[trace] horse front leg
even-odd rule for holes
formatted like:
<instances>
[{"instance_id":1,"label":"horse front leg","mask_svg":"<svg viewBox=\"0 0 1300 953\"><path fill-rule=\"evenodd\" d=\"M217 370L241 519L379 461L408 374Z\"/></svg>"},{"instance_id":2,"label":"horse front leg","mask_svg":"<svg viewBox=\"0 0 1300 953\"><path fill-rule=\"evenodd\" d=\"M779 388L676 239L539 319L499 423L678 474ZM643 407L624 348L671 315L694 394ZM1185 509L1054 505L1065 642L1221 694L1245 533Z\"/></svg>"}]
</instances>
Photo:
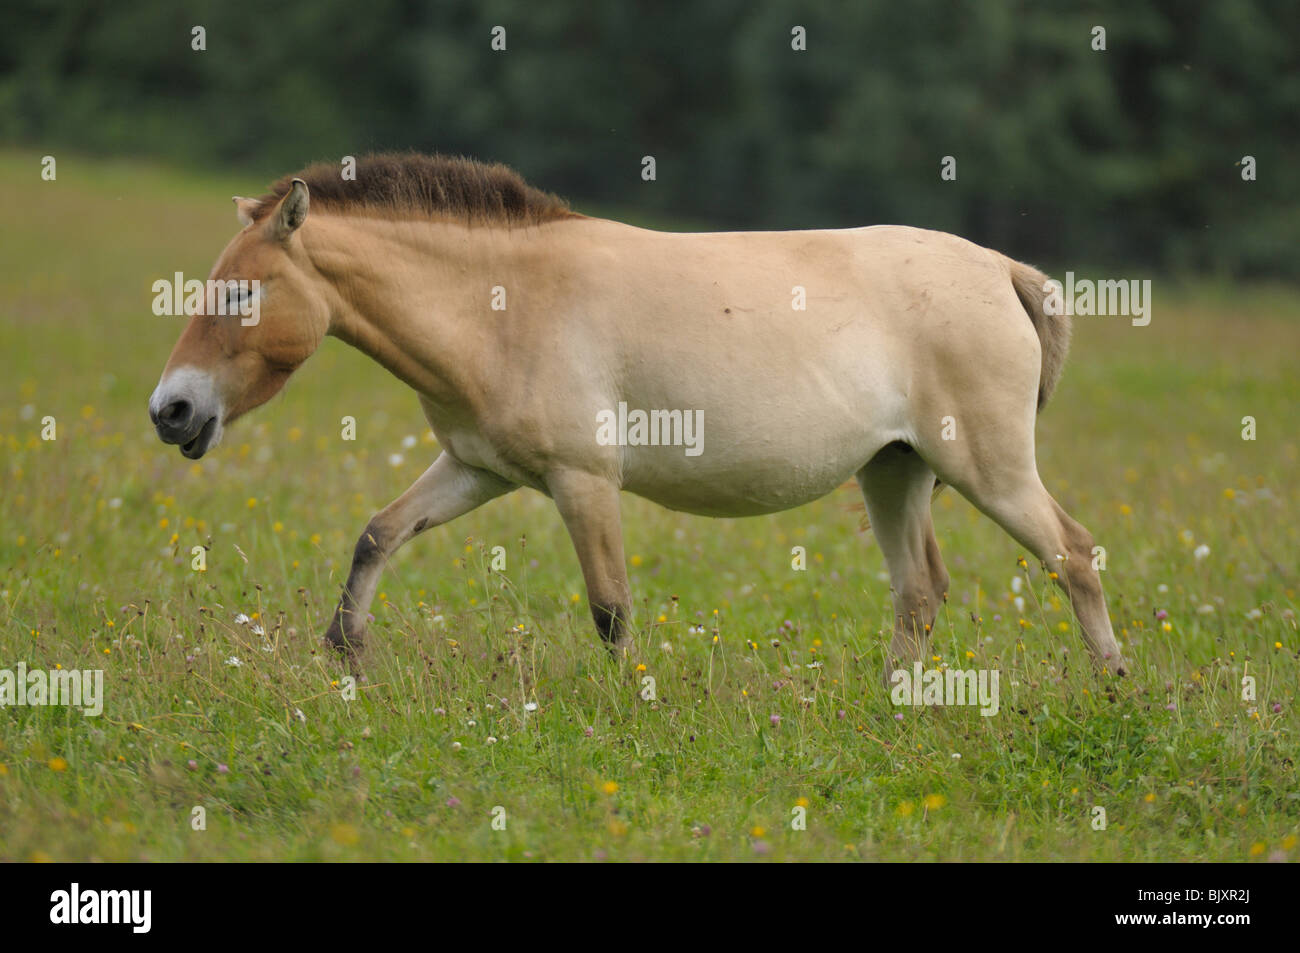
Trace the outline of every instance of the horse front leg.
<instances>
[{"instance_id":1,"label":"horse front leg","mask_svg":"<svg viewBox=\"0 0 1300 953\"><path fill-rule=\"evenodd\" d=\"M631 613L630 589L627 577L621 523L619 488L611 479L579 471L567 470L547 475L546 484L569 533L581 566L594 622L601 637L615 653L627 653L632 643L627 627Z\"/></svg>"},{"instance_id":2,"label":"horse front leg","mask_svg":"<svg viewBox=\"0 0 1300 953\"><path fill-rule=\"evenodd\" d=\"M515 488L512 484L488 472L467 466L444 453L396 500L372 517L356 545L347 581L325 639L354 663L363 647L367 618L380 576L389 557L403 544L425 530L452 520Z\"/></svg>"}]
</instances>

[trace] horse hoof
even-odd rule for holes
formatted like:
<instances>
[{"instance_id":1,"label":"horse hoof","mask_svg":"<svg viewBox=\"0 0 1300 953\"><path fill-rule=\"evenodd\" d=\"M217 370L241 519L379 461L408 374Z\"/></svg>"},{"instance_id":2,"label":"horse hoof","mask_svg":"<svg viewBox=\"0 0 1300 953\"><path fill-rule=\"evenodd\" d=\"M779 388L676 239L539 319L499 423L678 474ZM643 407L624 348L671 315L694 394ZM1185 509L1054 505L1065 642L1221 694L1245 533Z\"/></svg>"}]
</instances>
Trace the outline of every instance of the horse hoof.
<instances>
[{"instance_id":1,"label":"horse hoof","mask_svg":"<svg viewBox=\"0 0 1300 953\"><path fill-rule=\"evenodd\" d=\"M606 641L605 645L611 657L615 659L625 659L630 658L635 648L634 640L627 635L615 641Z\"/></svg>"},{"instance_id":2,"label":"horse hoof","mask_svg":"<svg viewBox=\"0 0 1300 953\"><path fill-rule=\"evenodd\" d=\"M346 635L336 615L323 638L326 644L342 655L351 659L356 657L361 651L363 640L362 634L358 633L350 635Z\"/></svg>"}]
</instances>

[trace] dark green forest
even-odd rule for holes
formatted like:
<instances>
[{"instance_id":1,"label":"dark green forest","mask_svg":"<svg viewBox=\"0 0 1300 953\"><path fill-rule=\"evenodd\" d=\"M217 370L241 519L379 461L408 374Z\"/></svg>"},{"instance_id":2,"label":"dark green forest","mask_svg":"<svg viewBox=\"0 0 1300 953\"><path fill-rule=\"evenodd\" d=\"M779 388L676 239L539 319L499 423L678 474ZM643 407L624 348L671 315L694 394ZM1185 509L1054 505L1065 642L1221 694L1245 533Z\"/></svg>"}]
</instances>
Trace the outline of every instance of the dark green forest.
<instances>
[{"instance_id":1,"label":"dark green forest","mask_svg":"<svg viewBox=\"0 0 1300 953\"><path fill-rule=\"evenodd\" d=\"M1300 3L1256 0L1068 3L1022 2L715 0L697 3L542 3L523 0L319 0L257 3L154 0L6 0L0 37L0 141L22 147L153 158L188 166L247 172L258 184L315 160L396 148L461 153L512 164L531 182L587 206L700 228L790 228L902 223L949 230L1032 261L1084 263L1214 278L1300 277L1300 197L1295 168L1300 135ZM642 179L644 156L655 158L655 180ZM955 178L940 177L945 155L955 159Z\"/></svg>"}]
</instances>

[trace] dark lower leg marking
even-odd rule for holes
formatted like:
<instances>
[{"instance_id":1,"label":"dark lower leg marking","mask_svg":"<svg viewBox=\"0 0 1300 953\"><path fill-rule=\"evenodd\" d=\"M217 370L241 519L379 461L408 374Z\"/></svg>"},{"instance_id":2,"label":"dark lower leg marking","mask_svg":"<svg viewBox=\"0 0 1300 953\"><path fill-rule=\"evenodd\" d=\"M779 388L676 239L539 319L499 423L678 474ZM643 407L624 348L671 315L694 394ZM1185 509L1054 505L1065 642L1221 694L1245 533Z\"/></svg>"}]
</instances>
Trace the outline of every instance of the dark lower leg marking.
<instances>
[{"instance_id":1,"label":"dark lower leg marking","mask_svg":"<svg viewBox=\"0 0 1300 953\"><path fill-rule=\"evenodd\" d=\"M355 654L362 648L367 620L359 617L358 606L354 595L363 583L363 578L384 558L384 551L371 527L367 528L356 544L348 578L326 636L327 641L335 648L346 654Z\"/></svg>"},{"instance_id":2,"label":"dark lower leg marking","mask_svg":"<svg viewBox=\"0 0 1300 953\"><path fill-rule=\"evenodd\" d=\"M591 610L596 627L603 641L610 644L616 644L621 641L625 628L628 611L621 606L592 603Z\"/></svg>"}]
</instances>

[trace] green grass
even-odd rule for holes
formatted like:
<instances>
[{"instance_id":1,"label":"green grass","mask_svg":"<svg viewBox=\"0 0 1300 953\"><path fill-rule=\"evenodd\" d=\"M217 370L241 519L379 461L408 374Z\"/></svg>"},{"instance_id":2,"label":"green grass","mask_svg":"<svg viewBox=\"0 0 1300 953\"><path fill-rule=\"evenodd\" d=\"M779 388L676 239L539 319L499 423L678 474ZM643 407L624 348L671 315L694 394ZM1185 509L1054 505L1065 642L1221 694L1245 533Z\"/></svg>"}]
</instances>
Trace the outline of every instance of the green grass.
<instances>
[{"instance_id":1,"label":"green grass","mask_svg":"<svg viewBox=\"0 0 1300 953\"><path fill-rule=\"evenodd\" d=\"M847 488L799 511L746 521L695 519L625 496L625 526L637 612L637 657L617 664L596 643L571 546L548 500L520 491L404 547L385 576L357 700L342 699L343 668L320 645L356 537L371 514L402 491L436 453L413 395L359 355L330 340L271 404L234 426L215 454L194 465L153 437L145 405L181 325L150 314L150 282L178 270L201 278L236 227L228 195L255 192L262 183L206 180L143 165L61 157L57 182L41 182L37 154L0 152L0 667L103 668L107 699L99 719L61 708L12 708L0 714L0 859L515 859L1244 860L1297 855L1296 714L1297 388L1294 370L1300 308L1279 289L1178 288L1157 281L1152 325L1138 329L1117 318L1079 319L1072 362L1039 427L1040 464L1048 487L1108 550L1108 601L1134 676L1117 682L1093 674L1071 616L1036 566L1021 574L1018 546L951 491L935 501L936 524L953 582L933 648L943 665L1001 669L1002 711L894 708L880 680L891 609L881 558ZM206 573L190 569L192 546L209 545ZM356 443L338 439L342 415L357 417ZM1258 701L1241 700L1242 673L1258 678ZM808 571L791 570L793 545L808 548ZM792 808L807 803L807 830L791 829ZM493 546L505 547L506 571L488 571ZM1011 578L1023 575L1023 612L1012 605ZM1258 440L1240 439L1244 415L1257 418ZM57 418L57 440L39 439L44 416ZM645 674L656 679L657 701L638 697ZM1092 807L1105 807L1107 829L1092 830ZM206 831L190 827L194 807L206 808ZM496 806L506 810L506 830L491 827Z\"/></svg>"}]
</instances>

